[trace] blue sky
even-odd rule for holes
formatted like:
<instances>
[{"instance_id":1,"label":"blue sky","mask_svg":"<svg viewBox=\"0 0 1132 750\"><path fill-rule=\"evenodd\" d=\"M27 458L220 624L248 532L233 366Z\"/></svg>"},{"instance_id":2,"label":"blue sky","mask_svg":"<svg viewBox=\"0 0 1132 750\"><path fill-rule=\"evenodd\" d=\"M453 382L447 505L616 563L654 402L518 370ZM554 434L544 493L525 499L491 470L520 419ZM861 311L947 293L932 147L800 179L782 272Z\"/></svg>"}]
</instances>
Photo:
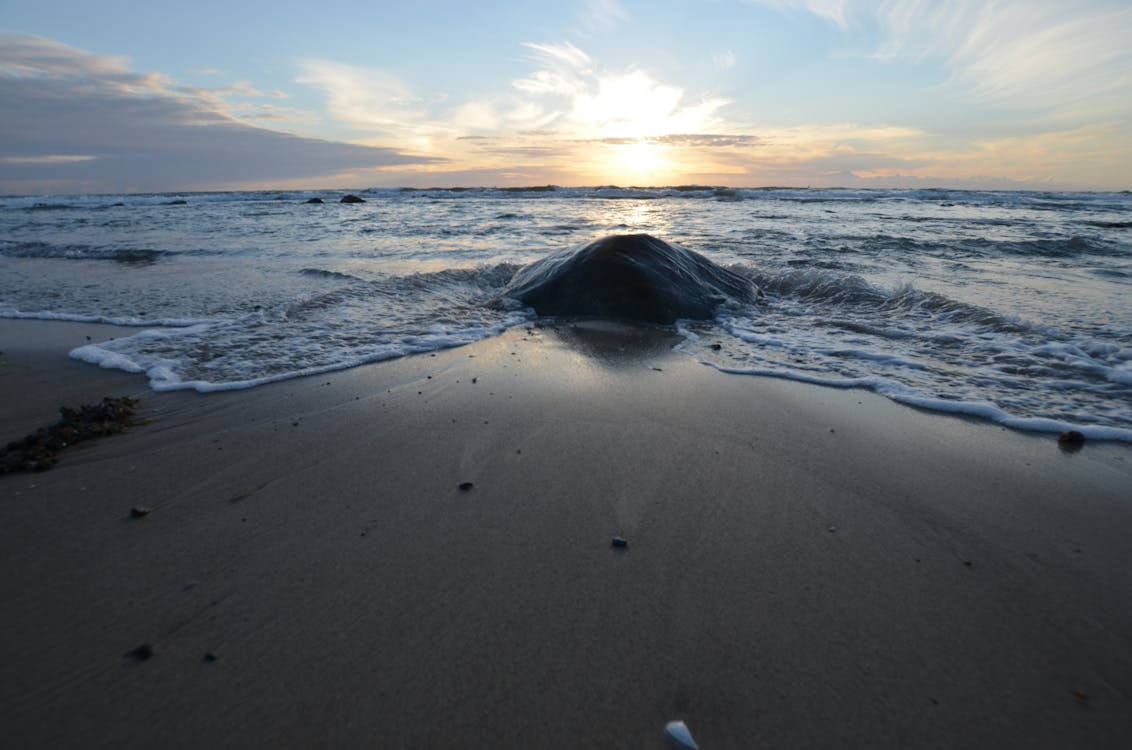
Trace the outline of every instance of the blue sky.
<instances>
[{"instance_id":1,"label":"blue sky","mask_svg":"<svg viewBox=\"0 0 1132 750\"><path fill-rule=\"evenodd\" d=\"M583 0L550 4L521 2L211 2L0 2L0 192L16 193L396 186L666 184L1132 189L1132 8L1126 0L950 0L651 0Z\"/></svg>"}]
</instances>

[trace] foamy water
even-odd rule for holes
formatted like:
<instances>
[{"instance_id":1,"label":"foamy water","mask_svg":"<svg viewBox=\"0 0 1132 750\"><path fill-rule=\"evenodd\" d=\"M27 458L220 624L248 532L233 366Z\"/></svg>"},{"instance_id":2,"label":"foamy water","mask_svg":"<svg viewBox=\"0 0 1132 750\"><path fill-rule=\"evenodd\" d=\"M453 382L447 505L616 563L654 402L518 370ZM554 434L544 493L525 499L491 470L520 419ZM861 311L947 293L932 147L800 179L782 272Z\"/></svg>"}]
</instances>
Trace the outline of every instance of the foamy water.
<instances>
[{"instance_id":1,"label":"foamy water","mask_svg":"<svg viewBox=\"0 0 1132 750\"><path fill-rule=\"evenodd\" d=\"M916 406L977 416L1017 428L1054 431L1075 428L1092 437L1132 441L1132 201L1128 194L940 191L601 189L415 191L373 190L359 193L367 203L338 204L341 193L274 192L0 198L0 316L109 322L140 328L135 336L82 347L71 355L99 365L146 373L154 390L189 388L206 391L246 387L469 343L529 322L534 314L517 306L487 307L518 268L547 254L613 233L646 232L689 248L752 279L766 293L763 304L720 309L713 321L682 322L680 351L727 372L788 378L840 387L863 387Z\"/></svg>"}]
</instances>

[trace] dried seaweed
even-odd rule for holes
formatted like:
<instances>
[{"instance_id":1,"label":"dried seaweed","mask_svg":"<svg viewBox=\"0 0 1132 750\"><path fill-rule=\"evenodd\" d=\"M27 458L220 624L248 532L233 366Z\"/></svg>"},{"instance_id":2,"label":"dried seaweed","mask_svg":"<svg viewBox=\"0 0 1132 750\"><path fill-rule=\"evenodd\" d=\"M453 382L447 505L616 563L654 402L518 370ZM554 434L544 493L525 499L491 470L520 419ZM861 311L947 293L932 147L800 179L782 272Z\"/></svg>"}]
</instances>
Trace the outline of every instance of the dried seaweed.
<instances>
[{"instance_id":1,"label":"dried seaweed","mask_svg":"<svg viewBox=\"0 0 1132 750\"><path fill-rule=\"evenodd\" d=\"M131 397L106 398L97 404L82 405L76 409L60 407L61 419L52 426L41 428L34 433L8 444L0 454L0 474L23 471L44 471L54 467L62 450L82 441L124 432L132 426L138 400Z\"/></svg>"}]
</instances>

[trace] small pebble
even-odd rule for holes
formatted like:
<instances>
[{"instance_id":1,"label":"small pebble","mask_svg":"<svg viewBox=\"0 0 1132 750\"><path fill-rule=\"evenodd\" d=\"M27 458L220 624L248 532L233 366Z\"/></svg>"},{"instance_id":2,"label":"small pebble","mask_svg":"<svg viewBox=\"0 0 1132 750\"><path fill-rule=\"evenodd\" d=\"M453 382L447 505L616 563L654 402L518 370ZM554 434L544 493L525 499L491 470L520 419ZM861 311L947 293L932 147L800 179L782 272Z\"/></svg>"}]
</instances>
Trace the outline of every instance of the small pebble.
<instances>
[{"instance_id":1,"label":"small pebble","mask_svg":"<svg viewBox=\"0 0 1132 750\"><path fill-rule=\"evenodd\" d=\"M1082 445L1085 441L1085 436L1081 432L1074 430L1063 432L1059 435L1058 440L1059 443L1065 445Z\"/></svg>"},{"instance_id":2,"label":"small pebble","mask_svg":"<svg viewBox=\"0 0 1132 750\"><path fill-rule=\"evenodd\" d=\"M474 486L473 482L468 481L459 484L458 487L460 490L466 492L471 490Z\"/></svg>"},{"instance_id":3,"label":"small pebble","mask_svg":"<svg viewBox=\"0 0 1132 750\"><path fill-rule=\"evenodd\" d=\"M213 663L217 661L218 657L215 653L211 652L206 652L203 656L202 660L206 663Z\"/></svg>"},{"instance_id":4,"label":"small pebble","mask_svg":"<svg viewBox=\"0 0 1132 750\"><path fill-rule=\"evenodd\" d=\"M686 724L682 721L671 721L665 726L665 735L680 747L690 750L698 750L698 746L694 740Z\"/></svg>"},{"instance_id":5,"label":"small pebble","mask_svg":"<svg viewBox=\"0 0 1132 750\"><path fill-rule=\"evenodd\" d=\"M718 343L713 343L710 348L714 351L719 351L722 349L722 345Z\"/></svg>"},{"instance_id":6,"label":"small pebble","mask_svg":"<svg viewBox=\"0 0 1132 750\"><path fill-rule=\"evenodd\" d=\"M154 656L154 649L151 644L145 643L126 653L125 656L136 661L146 661L150 659Z\"/></svg>"},{"instance_id":7,"label":"small pebble","mask_svg":"<svg viewBox=\"0 0 1132 750\"><path fill-rule=\"evenodd\" d=\"M146 516L152 512L152 508L141 506L135 506L130 509L130 518L141 518Z\"/></svg>"},{"instance_id":8,"label":"small pebble","mask_svg":"<svg viewBox=\"0 0 1132 750\"><path fill-rule=\"evenodd\" d=\"M614 536L611 541L611 546L617 548L623 548L627 547L628 543L626 539L620 536Z\"/></svg>"}]
</instances>

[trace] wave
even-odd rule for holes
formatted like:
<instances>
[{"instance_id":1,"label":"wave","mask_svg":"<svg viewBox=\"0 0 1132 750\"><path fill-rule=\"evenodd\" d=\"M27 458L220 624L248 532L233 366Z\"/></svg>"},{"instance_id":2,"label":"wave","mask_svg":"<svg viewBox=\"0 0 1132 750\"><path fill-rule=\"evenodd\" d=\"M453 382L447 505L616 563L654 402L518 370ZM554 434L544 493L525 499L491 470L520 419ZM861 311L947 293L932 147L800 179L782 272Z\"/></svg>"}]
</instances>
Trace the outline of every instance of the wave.
<instances>
[{"instance_id":1,"label":"wave","mask_svg":"<svg viewBox=\"0 0 1132 750\"><path fill-rule=\"evenodd\" d=\"M367 200L392 201L421 199L478 199L487 198L571 200L599 198L649 200L663 198L679 198L689 200L777 202L788 203L897 203L1029 209L1047 211L1108 211L1126 213L1132 200L1127 193L1106 192L993 191L941 189L892 189L712 186L708 185L567 187L551 185L513 187L466 187L400 188L372 187L365 190L307 190L48 195L9 196L0 199L0 209L36 210L105 209L176 206L236 202L280 202L303 203L315 197L334 204L349 193L364 195ZM1127 228L1128 222L1102 220L1095 225L1110 228Z\"/></svg>"},{"instance_id":2,"label":"wave","mask_svg":"<svg viewBox=\"0 0 1132 750\"><path fill-rule=\"evenodd\" d=\"M128 264L152 264L170 253L165 251L148 248L116 247L105 247L76 244L55 244L37 241L31 242L0 242L0 255L10 257L79 260L106 260Z\"/></svg>"},{"instance_id":3,"label":"wave","mask_svg":"<svg viewBox=\"0 0 1132 750\"><path fill-rule=\"evenodd\" d=\"M1132 429L1113 426L1089 424L1042 417L1023 417L1012 414L991 402L954 400L925 395L898 382L878 377L841 378L808 374L784 368L732 367L705 360L707 365L726 373L780 378L822 386L840 388L863 388L887 397L899 403L931 411L979 418L1017 430L1050 433L1080 431L1087 439L1132 442Z\"/></svg>"},{"instance_id":4,"label":"wave","mask_svg":"<svg viewBox=\"0 0 1132 750\"><path fill-rule=\"evenodd\" d=\"M12 308L0 307L0 318L23 320L61 321L70 322L103 324L127 327L156 327L183 328L200 325L210 325L216 323L217 319L163 317L151 318L140 316L116 315L92 315L45 310L39 311L25 311Z\"/></svg>"}]
</instances>

